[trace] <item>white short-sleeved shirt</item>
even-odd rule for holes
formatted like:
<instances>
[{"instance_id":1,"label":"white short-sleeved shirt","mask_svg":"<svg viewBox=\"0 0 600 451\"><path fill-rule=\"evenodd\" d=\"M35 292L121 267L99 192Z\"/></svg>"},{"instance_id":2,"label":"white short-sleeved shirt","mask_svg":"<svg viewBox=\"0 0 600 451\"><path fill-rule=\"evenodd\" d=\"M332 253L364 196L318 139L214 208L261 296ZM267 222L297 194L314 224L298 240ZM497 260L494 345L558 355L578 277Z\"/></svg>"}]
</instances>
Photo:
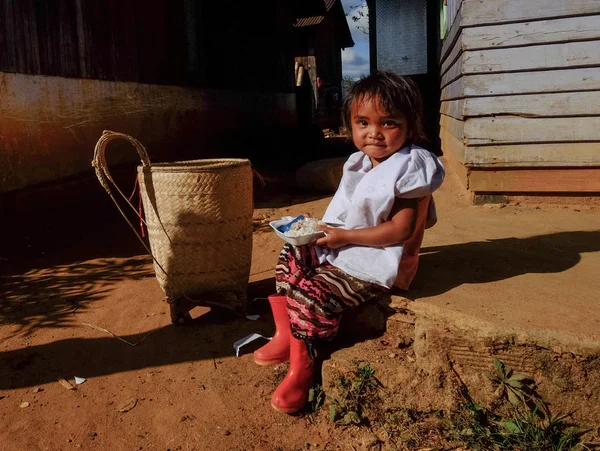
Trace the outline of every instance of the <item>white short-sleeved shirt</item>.
<instances>
[{"instance_id":1,"label":"white short-sleeved shirt","mask_svg":"<svg viewBox=\"0 0 600 451\"><path fill-rule=\"evenodd\" d=\"M338 188L324 215L323 220L332 226L345 228L349 230L375 226L388 220L396 198L421 198L434 192L442 183L445 173L443 166L435 155L420 147L412 145L403 148L373 168L370 158L362 152L353 153L344 165L342 178ZM403 250L403 244L381 247L350 245L335 249L316 247L321 264L326 261L359 279L391 289L396 278Z\"/></svg>"}]
</instances>

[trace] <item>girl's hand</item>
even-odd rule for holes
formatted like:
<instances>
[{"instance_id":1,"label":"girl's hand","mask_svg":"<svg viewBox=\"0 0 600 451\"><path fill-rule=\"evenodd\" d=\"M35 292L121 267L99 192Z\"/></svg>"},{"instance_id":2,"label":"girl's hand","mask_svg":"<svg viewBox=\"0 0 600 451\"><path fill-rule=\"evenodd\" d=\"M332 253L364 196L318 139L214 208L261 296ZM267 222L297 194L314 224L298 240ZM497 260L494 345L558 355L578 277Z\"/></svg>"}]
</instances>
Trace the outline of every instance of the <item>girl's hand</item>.
<instances>
[{"instance_id":1,"label":"girl's hand","mask_svg":"<svg viewBox=\"0 0 600 451\"><path fill-rule=\"evenodd\" d=\"M319 226L318 229L325 232L326 236L318 239L315 244L320 246L327 247L333 249L339 248L344 246L350 244L348 233L348 230L340 228L334 228L323 226Z\"/></svg>"},{"instance_id":2,"label":"girl's hand","mask_svg":"<svg viewBox=\"0 0 600 451\"><path fill-rule=\"evenodd\" d=\"M314 243L317 245L334 249L351 244L355 245L375 247L382 247L394 245L402 243L409 239L414 233L417 216L417 211L418 199L408 199L398 198L395 203L390 220L382 223L376 226L348 230L343 228L335 228L324 226L317 227L328 235L319 239Z\"/></svg>"}]
</instances>

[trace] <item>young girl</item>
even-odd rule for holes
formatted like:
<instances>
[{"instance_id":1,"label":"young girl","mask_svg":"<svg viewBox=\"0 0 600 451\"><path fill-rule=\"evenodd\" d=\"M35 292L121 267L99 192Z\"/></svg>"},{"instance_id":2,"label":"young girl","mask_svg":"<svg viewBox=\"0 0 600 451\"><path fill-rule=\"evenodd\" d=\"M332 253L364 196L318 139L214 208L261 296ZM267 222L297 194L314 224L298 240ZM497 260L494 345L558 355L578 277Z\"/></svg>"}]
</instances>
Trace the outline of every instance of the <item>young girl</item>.
<instances>
[{"instance_id":1,"label":"young girl","mask_svg":"<svg viewBox=\"0 0 600 451\"><path fill-rule=\"evenodd\" d=\"M326 235L309 246L296 247L285 244L276 267L276 284L277 294L269 297L277 330L272 340L254 353L255 362L262 365L278 364L290 360L290 368L284 380L272 395L271 403L275 409L289 413L297 412L304 407L314 377L319 343L333 338L338 331L341 315L346 310L372 300L389 291L396 280L404 243L413 235L418 200L429 195L442 184L445 169L435 155L413 144L424 137L421 119L421 102L418 90L410 80L391 73L381 72L362 79L352 86L342 108L342 118L358 151L350 156L344 166L341 182L323 217L328 226L322 228Z\"/></svg>"}]
</instances>

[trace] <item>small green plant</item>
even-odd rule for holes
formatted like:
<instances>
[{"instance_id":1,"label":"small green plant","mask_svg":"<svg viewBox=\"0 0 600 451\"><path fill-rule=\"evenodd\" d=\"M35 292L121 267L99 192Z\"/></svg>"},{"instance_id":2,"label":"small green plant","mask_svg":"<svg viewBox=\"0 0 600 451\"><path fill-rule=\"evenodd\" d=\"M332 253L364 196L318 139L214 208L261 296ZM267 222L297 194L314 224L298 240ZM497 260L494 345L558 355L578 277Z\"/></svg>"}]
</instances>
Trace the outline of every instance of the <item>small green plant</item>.
<instances>
[{"instance_id":1,"label":"small green plant","mask_svg":"<svg viewBox=\"0 0 600 451\"><path fill-rule=\"evenodd\" d=\"M352 378L348 378L342 375L336 381L337 397L328 397L330 404L329 412L330 420L338 424L346 425L353 424L360 424L365 421L364 412L379 399L377 391L381 386L380 382L375 378L375 370L367 363L360 361L355 361L356 367Z\"/></svg>"},{"instance_id":2,"label":"small green plant","mask_svg":"<svg viewBox=\"0 0 600 451\"><path fill-rule=\"evenodd\" d=\"M510 366L506 365L498 359L493 359L494 371L486 373L484 373L493 383L497 385L496 394L499 399L504 397L514 406L525 405L531 410L541 408L540 417L549 414L546 404L535 390L535 383L530 377L514 371Z\"/></svg>"},{"instance_id":3,"label":"small green plant","mask_svg":"<svg viewBox=\"0 0 600 451\"><path fill-rule=\"evenodd\" d=\"M534 381L525 375L515 372L508 366L496 359L494 363L494 371L485 375L497 386L496 393L500 399L509 403L503 414L498 414L476 403L471 399L467 399L464 410L455 415L453 438L462 440L475 450L530 451L576 451L589 449L583 441L586 430L569 422L571 414L561 415L553 415L547 402L536 392Z\"/></svg>"},{"instance_id":4,"label":"small green plant","mask_svg":"<svg viewBox=\"0 0 600 451\"><path fill-rule=\"evenodd\" d=\"M582 438L586 430L567 421L569 415L555 416L543 418L539 417L539 408L527 413L523 411L515 411L509 416L501 416L494 413L477 404L466 402L466 409L454 418L454 429L453 438L466 442L473 450L530 451L580 451L589 450Z\"/></svg>"},{"instance_id":5,"label":"small green plant","mask_svg":"<svg viewBox=\"0 0 600 451\"><path fill-rule=\"evenodd\" d=\"M325 400L325 394L320 384L317 384L310 389L308 397L309 409L311 413L316 413L322 406Z\"/></svg>"},{"instance_id":6,"label":"small green plant","mask_svg":"<svg viewBox=\"0 0 600 451\"><path fill-rule=\"evenodd\" d=\"M303 416L308 423L313 424L317 421L317 414L323 405L326 397L321 385L317 384L310 388L308 396L308 402L305 410L304 411Z\"/></svg>"}]
</instances>

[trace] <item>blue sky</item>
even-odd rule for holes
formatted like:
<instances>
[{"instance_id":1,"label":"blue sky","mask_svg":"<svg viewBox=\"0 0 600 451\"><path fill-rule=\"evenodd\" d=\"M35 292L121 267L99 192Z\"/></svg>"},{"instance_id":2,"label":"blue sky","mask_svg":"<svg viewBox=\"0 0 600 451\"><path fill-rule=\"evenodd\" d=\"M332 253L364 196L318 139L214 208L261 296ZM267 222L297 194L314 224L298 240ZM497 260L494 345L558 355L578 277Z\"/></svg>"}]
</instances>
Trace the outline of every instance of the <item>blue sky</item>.
<instances>
[{"instance_id":1,"label":"blue sky","mask_svg":"<svg viewBox=\"0 0 600 451\"><path fill-rule=\"evenodd\" d=\"M355 46L342 51L342 68L343 76L348 76L355 79L360 78L360 76L369 74L369 40L367 35L357 28L357 25L364 30L368 30L368 25L366 1L360 0L342 0L342 4L345 12L356 15L356 11L361 10L366 15L359 22L355 22L350 18L351 14L347 16L348 23Z\"/></svg>"}]
</instances>

